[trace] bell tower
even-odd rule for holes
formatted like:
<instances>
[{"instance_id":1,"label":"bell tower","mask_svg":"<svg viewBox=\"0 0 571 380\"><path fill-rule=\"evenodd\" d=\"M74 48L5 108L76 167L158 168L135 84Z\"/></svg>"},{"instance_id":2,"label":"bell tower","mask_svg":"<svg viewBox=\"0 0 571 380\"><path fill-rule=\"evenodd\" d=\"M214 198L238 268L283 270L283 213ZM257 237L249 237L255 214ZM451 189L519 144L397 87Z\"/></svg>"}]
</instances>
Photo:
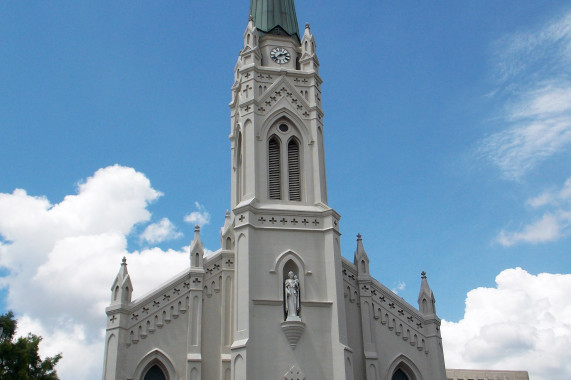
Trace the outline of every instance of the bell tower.
<instances>
[{"instance_id":1,"label":"bell tower","mask_svg":"<svg viewBox=\"0 0 571 380\"><path fill-rule=\"evenodd\" d=\"M339 215L328 206L323 141L323 112L321 106L321 82L315 40L308 24L300 36L293 0L251 0L249 20L243 36L243 47L236 63L232 89L231 112L232 189L231 194L232 217L236 241L234 332L231 360L233 380L251 380L275 378L353 379L352 353L347 344L347 339L340 246Z\"/></svg>"}]
</instances>

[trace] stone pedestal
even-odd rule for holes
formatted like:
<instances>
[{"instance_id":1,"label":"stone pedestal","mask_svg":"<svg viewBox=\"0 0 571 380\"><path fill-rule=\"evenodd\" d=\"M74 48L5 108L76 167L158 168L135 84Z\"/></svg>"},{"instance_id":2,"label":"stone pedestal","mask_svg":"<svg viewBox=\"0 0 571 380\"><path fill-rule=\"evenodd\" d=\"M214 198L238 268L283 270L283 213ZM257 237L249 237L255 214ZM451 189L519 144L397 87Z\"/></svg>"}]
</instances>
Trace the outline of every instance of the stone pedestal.
<instances>
[{"instance_id":1,"label":"stone pedestal","mask_svg":"<svg viewBox=\"0 0 571 380\"><path fill-rule=\"evenodd\" d=\"M305 323L300 320L287 320L281 323L281 327L292 349L295 349L298 341L302 334L305 328Z\"/></svg>"}]
</instances>

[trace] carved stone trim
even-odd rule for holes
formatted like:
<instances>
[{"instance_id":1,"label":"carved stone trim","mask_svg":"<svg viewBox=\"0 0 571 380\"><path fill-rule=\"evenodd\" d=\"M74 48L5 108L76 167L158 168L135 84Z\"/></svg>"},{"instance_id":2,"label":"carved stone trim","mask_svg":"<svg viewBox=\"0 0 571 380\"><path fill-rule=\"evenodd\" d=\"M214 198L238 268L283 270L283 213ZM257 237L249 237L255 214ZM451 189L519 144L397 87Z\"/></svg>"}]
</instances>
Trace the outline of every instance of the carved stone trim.
<instances>
[{"instance_id":1,"label":"carved stone trim","mask_svg":"<svg viewBox=\"0 0 571 380\"><path fill-rule=\"evenodd\" d=\"M281 323L281 327L291 347L295 350L297 343L303 332L305 328L305 323L301 321L285 321Z\"/></svg>"},{"instance_id":2,"label":"carved stone trim","mask_svg":"<svg viewBox=\"0 0 571 380\"><path fill-rule=\"evenodd\" d=\"M298 367L294 365L284 374L284 379L287 380L305 380L305 376L303 372Z\"/></svg>"}]
</instances>

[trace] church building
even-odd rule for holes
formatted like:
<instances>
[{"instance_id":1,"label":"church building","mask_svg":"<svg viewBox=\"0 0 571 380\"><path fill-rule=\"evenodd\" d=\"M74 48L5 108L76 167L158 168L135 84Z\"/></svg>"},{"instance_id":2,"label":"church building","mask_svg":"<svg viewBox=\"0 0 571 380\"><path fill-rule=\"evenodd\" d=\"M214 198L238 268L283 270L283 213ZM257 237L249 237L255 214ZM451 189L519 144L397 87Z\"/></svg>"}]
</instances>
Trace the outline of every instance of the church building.
<instances>
[{"instance_id":1,"label":"church building","mask_svg":"<svg viewBox=\"0 0 571 380\"><path fill-rule=\"evenodd\" d=\"M188 269L142 298L132 301L133 286L124 258L111 289L111 304L106 308L107 320L103 380L445 380L446 376L439 319L435 310L435 299L423 271L417 307L409 304L371 276L362 237L358 234L353 262L341 257L339 215L328 203L324 151L322 97L316 41L308 24L300 34L293 0L251 0L242 47L235 69L230 101L231 206L221 229L220 249L205 257L198 226L190 247Z\"/></svg>"}]
</instances>

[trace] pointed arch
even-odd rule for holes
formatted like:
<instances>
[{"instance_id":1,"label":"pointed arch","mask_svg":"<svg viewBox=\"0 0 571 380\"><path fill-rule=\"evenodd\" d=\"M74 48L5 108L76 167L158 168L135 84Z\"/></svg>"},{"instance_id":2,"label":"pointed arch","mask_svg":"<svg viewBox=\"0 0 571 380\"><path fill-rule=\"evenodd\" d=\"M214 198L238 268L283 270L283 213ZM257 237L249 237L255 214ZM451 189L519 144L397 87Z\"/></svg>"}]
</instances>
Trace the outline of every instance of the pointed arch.
<instances>
[{"instance_id":1,"label":"pointed arch","mask_svg":"<svg viewBox=\"0 0 571 380\"><path fill-rule=\"evenodd\" d=\"M160 349L154 349L145 355L138 364L135 370L134 374L133 379L138 380L146 380L144 376L154 367L158 367L162 372L165 376L165 380L177 380L177 375L171 359Z\"/></svg>"},{"instance_id":2,"label":"pointed arch","mask_svg":"<svg viewBox=\"0 0 571 380\"><path fill-rule=\"evenodd\" d=\"M270 130L274 125L279 125L282 120L292 126L299 134L299 138L303 145L308 145L313 144L314 140L310 131L302 119L291 110L287 108L281 108L268 117L259 131L257 137L258 140L262 140L270 135ZM305 102L304 98L299 100Z\"/></svg>"},{"instance_id":3,"label":"pointed arch","mask_svg":"<svg viewBox=\"0 0 571 380\"><path fill-rule=\"evenodd\" d=\"M403 354L401 354L394 359L388 369L384 378L387 380L423 380L421 373L418 368L413 361ZM403 373L407 378L402 377Z\"/></svg>"},{"instance_id":4,"label":"pointed arch","mask_svg":"<svg viewBox=\"0 0 571 380\"><path fill-rule=\"evenodd\" d=\"M294 268L294 271L298 277L301 287L304 287L305 281L305 276L310 274L311 272L306 271L306 266L301 256L292 250L287 250L278 256L274 263L274 267L270 271L270 273L278 274L277 278L276 287L277 296L281 299L283 299L283 285L287 275L285 271Z\"/></svg>"}]
</instances>

